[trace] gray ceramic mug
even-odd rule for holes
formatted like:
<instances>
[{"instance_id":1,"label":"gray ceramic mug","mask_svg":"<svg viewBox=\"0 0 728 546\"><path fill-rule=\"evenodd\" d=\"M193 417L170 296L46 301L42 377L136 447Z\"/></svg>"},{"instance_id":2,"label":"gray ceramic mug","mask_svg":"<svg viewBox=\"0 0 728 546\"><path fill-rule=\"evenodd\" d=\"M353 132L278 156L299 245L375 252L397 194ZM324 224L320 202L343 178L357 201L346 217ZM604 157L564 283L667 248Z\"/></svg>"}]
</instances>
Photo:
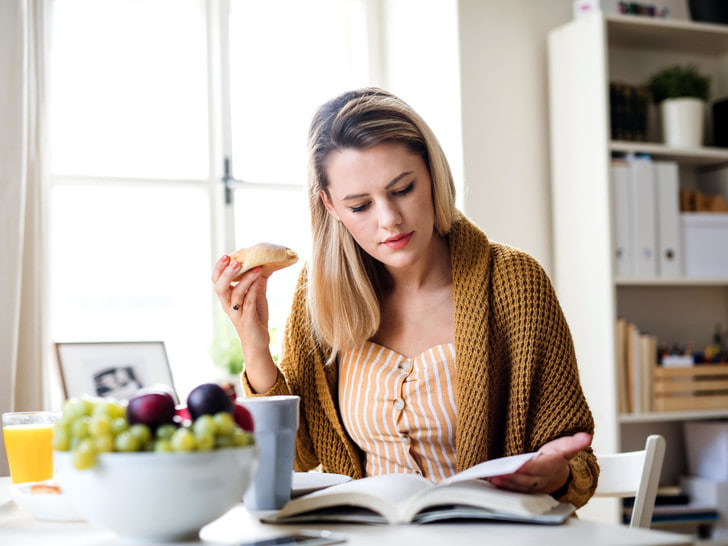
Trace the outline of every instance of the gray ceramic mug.
<instances>
[{"instance_id":1,"label":"gray ceramic mug","mask_svg":"<svg viewBox=\"0 0 728 546\"><path fill-rule=\"evenodd\" d=\"M278 396L250 397L237 399L252 413L254 425L254 436L260 451L260 458L257 472L252 484L243 497L245 506L251 510L278 510L291 498L291 491L296 434L299 421L299 409L300 397L296 395L280 395Z\"/></svg>"}]
</instances>

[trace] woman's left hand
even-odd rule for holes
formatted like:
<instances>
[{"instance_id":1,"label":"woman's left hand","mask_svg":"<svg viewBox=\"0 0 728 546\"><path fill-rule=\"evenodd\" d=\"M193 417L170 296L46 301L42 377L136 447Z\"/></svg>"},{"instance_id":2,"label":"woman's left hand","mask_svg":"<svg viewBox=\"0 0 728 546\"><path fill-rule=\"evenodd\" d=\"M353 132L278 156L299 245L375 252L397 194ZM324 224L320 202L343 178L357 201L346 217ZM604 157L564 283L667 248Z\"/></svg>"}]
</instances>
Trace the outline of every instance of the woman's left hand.
<instances>
[{"instance_id":1,"label":"woman's left hand","mask_svg":"<svg viewBox=\"0 0 728 546\"><path fill-rule=\"evenodd\" d=\"M537 455L512 474L488 478L489 482L498 487L521 492L542 493L550 494L562 488L566 483L570 474L569 461L576 453L589 446L592 438L590 434L581 432L571 436L561 437L544 444L538 451Z\"/></svg>"}]
</instances>

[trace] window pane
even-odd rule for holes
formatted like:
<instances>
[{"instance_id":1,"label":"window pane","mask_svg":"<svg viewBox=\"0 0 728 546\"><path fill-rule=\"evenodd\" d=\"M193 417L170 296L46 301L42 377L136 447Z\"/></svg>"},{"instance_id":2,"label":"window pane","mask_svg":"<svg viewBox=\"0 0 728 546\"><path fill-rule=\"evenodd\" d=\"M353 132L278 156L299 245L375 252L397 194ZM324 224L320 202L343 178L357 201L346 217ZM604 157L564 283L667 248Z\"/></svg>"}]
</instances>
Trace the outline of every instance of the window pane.
<instances>
[{"instance_id":1,"label":"window pane","mask_svg":"<svg viewBox=\"0 0 728 546\"><path fill-rule=\"evenodd\" d=\"M262 241L284 245L296 251L299 256L299 261L291 267L275 272L269 279L267 292L269 304L269 326L282 333L290 307L298 275L310 252L310 223L308 209L304 191L295 192L286 190L242 189L235 192L236 248L247 247Z\"/></svg>"},{"instance_id":2,"label":"window pane","mask_svg":"<svg viewBox=\"0 0 728 546\"><path fill-rule=\"evenodd\" d=\"M52 194L50 287L51 293L50 334L53 341L114 341L163 340L166 345L176 385L180 393L185 393L197 384L222 373L211 368L209 352L211 340L211 265L209 204L207 194L203 189L176 187L173 195L167 188L143 186L104 186L69 185L55 187Z\"/></svg>"},{"instance_id":3,"label":"window pane","mask_svg":"<svg viewBox=\"0 0 728 546\"><path fill-rule=\"evenodd\" d=\"M56 0L53 11L51 62L51 129L52 171L58 174L115 176L120 177L202 178L207 176L208 164L207 79L205 28L202 7L199 0Z\"/></svg>"},{"instance_id":4,"label":"window pane","mask_svg":"<svg viewBox=\"0 0 728 546\"><path fill-rule=\"evenodd\" d=\"M268 0L232 0L230 23L230 53L233 166L236 177L247 181L273 183L305 184L306 138L309 123L316 107L342 91L367 85L369 74L365 8L363 0Z\"/></svg>"}]
</instances>

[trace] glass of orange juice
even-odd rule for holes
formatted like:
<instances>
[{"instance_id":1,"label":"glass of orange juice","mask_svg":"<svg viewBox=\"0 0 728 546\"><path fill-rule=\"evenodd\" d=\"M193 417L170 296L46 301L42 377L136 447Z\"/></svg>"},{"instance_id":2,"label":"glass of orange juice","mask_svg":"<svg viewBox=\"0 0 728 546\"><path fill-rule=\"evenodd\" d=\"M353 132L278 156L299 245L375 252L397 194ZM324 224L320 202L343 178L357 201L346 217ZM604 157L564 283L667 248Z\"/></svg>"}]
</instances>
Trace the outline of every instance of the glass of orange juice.
<instances>
[{"instance_id":1,"label":"glass of orange juice","mask_svg":"<svg viewBox=\"0 0 728 546\"><path fill-rule=\"evenodd\" d=\"M11 412L2 414L3 436L12 482L13 483L32 482L52 479L54 474L52 440L53 436L53 425L61 416L61 412L38 411L36 412Z\"/></svg>"}]
</instances>

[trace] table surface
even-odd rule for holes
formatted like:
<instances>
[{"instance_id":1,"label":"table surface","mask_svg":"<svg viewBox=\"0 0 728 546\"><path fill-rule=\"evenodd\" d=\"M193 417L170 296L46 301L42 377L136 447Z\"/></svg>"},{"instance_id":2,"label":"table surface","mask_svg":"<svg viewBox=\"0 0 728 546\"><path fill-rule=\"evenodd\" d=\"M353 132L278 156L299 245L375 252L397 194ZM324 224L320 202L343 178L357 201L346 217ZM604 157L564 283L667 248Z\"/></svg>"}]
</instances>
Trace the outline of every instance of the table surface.
<instances>
[{"instance_id":1,"label":"table surface","mask_svg":"<svg viewBox=\"0 0 728 546\"><path fill-rule=\"evenodd\" d=\"M202 528L199 541L188 541L183 544L228 545L241 545L257 539L270 538L304 529L313 530L329 530L345 536L347 545L371 545L382 546L390 544L426 546L446 544L455 540L458 545L481 544L486 543L503 545L587 544L591 546L688 545L693 544L692 538L685 535L606 524L572 518L562 525L552 526L492 522L480 523L465 522L428 524L420 526L410 525L381 526L340 524L314 525L274 525L261 523L256 514L249 512L240 503L219 519ZM56 522L37 520L11 501L3 503L7 496L9 478L3 476L0 480L0 545L71 545L75 546L125 544L113 534L84 522Z\"/></svg>"}]
</instances>

